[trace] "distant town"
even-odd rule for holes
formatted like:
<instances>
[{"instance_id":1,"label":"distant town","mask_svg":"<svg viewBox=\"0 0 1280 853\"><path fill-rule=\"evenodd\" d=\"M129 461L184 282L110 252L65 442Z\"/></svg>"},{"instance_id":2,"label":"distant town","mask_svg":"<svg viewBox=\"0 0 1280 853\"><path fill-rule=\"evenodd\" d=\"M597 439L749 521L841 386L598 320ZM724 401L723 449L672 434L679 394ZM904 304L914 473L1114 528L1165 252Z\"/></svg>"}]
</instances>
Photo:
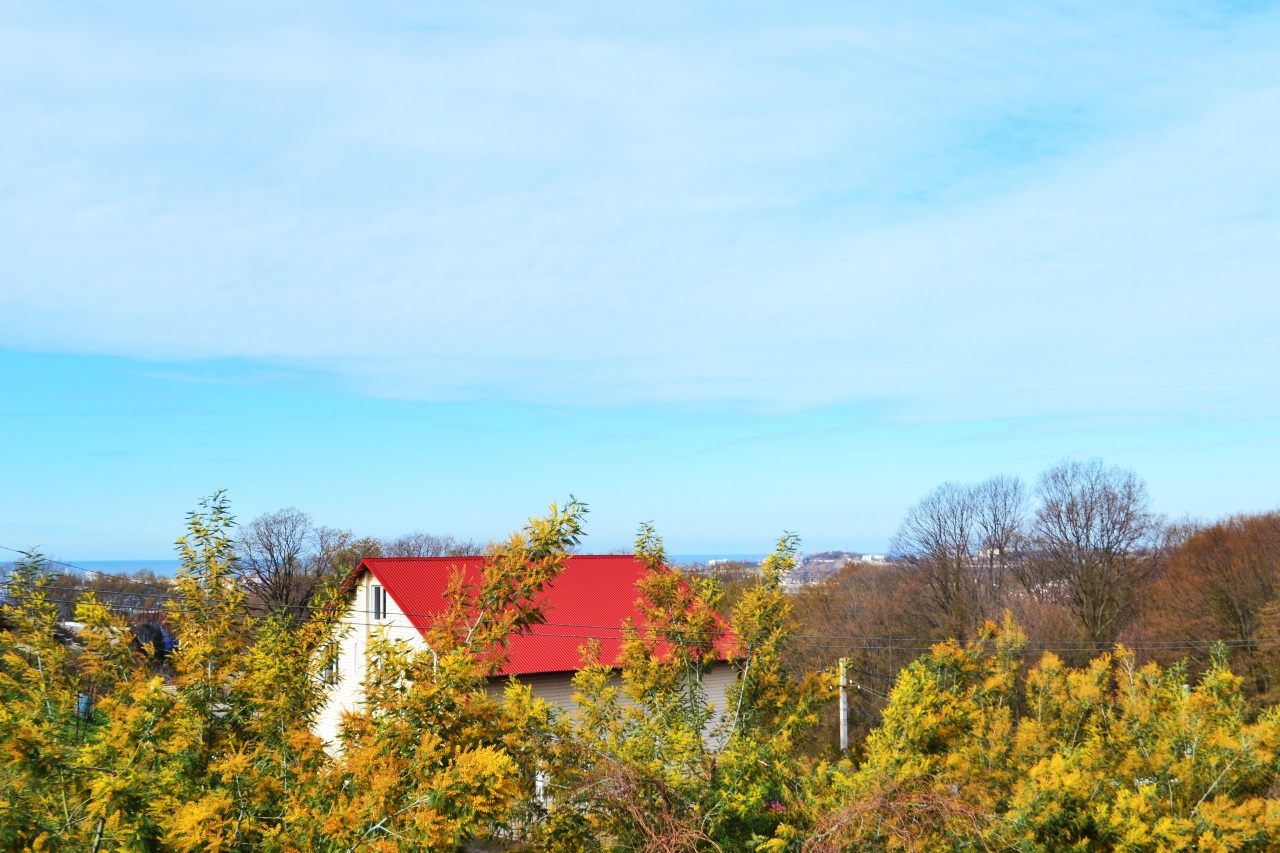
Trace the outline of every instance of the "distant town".
<instances>
[{"instance_id":1,"label":"distant town","mask_svg":"<svg viewBox=\"0 0 1280 853\"><path fill-rule=\"evenodd\" d=\"M850 564L857 563L867 565L888 565L890 560L885 554L865 554L857 552L830 550L797 553L797 564L784 580L784 588L795 589L824 582ZM739 559L723 558L708 560L705 564L708 569L722 569L733 566L740 566L747 569L759 569L762 561L758 559Z\"/></svg>"}]
</instances>

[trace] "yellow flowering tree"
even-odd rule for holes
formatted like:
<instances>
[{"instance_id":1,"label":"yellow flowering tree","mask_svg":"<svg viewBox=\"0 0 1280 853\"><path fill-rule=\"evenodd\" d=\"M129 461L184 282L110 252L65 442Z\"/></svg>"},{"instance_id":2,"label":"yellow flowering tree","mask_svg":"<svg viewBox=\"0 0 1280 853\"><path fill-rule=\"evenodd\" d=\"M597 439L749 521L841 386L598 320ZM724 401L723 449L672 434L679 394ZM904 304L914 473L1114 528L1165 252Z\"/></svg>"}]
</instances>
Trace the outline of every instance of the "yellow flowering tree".
<instances>
[{"instance_id":1,"label":"yellow flowering tree","mask_svg":"<svg viewBox=\"0 0 1280 853\"><path fill-rule=\"evenodd\" d=\"M1230 672L1221 653L1195 686L1187 683L1183 668L1136 667L1132 653L1122 648L1079 671L1065 667L1051 654L1027 678L1027 711L1018 728L1016 747L1019 772L1005 819L1009 842L1039 849L1161 851L1196 850L1221 851L1273 850L1280 833L1280 802L1271 794L1277 779L1280 714L1272 707L1251 722L1242 694L1242 680Z\"/></svg>"},{"instance_id":2,"label":"yellow flowering tree","mask_svg":"<svg viewBox=\"0 0 1280 853\"><path fill-rule=\"evenodd\" d=\"M612 667L596 659L575 678L581 715L575 724L563 723L553 805L546 836L552 843L568 837L580 849L587 843L627 850L752 849L770 837L794 808L802 763L794 748L797 734L816 723L818 706L827 696L826 683L821 677L795 682L783 672L778 657L791 632L789 605L780 583L793 564L797 539L786 535L764 565L760 583L743 595L728 626L716 612L719 591L714 580L691 580L667 567L663 545L649 524L642 527L637 541L636 555L648 568L638 587L639 623L626 626L619 685ZM738 677L723 707L714 706L705 685L713 667L732 664Z\"/></svg>"},{"instance_id":3,"label":"yellow flowering tree","mask_svg":"<svg viewBox=\"0 0 1280 853\"><path fill-rule=\"evenodd\" d=\"M427 649L415 650L382 637L370 642L365 701L361 710L344 719L341 759L322 766L289 807L293 850L396 851L405 849L452 850L473 839L503 832L532 795L539 751L530 744L550 728L550 712L544 703L532 701L527 690L512 687L503 699L488 695L485 678L501 664L510 635L543 619L536 600L543 587L561 571L567 552L580 540L586 505L573 500L563 508L552 505L549 515L531 520L524 531L489 547L478 582L470 585L459 571L447 587L448 606L425 636Z\"/></svg>"},{"instance_id":4,"label":"yellow flowering tree","mask_svg":"<svg viewBox=\"0 0 1280 853\"><path fill-rule=\"evenodd\" d=\"M0 849L206 853L457 850L475 841L545 850L889 851L1267 851L1280 849L1280 710L1250 708L1221 648L1198 679L1179 666L1141 665L1121 646L1076 669L1047 653L1024 675L1025 636L1012 621L984 625L974 643L940 643L901 672L860 765L805 760L798 747L831 692L828 675L792 676L780 662L793 630L782 578L794 566L795 537L784 536L726 620L717 614L718 584L669 570L661 541L646 524L636 544L646 570L637 590L639 619L626 626L619 671L590 648L576 683L581 714L571 719L514 683L498 696L486 678L504 665L508 638L540 622L539 596L581 537L585 506L571 500L489 549L478 577L452 576L445 611L427 632L424 651L379 638L369 648L367 703L343 722L341 755L330 756L310 730L326 697L320 673L331 660L339 607L321 608L304 621L252 618L233 579L233 520L224 494L216 493L189 516L169 621L181 642L165 665L122 618L89 594L77 606L78 636L59 623L58 578L35 553L14 566L0 613ZM707 684L726 665L736 677L723 708L710 702ZM539 777L551 796L539 802Z\"/></svg>"},{"instance_id":5,"label":"yellow flowering tree","mask_svg":"<svg viewBox=\"0 0 1280 853\"><path fill-rule=\"evenodd\" d=\"M0 629L0 848L50 850L85 819L72 765L80 732L77 716L77 679L70 665L67 648L59 637L56 576L37 552L30 552L14 565L5 587L4 627Z\"/></svg>"},{"instance_id":6,"label":"yellow flowering tree","mask_svg":"<svg viewBox=\"0 0 1280 853\"><path fill-rule=\"evenodd\" d=\"M296 629L286 620L249 618L242 590L234 583L233 520L225 494L219 491L188 516L187 534L177 542L181 563L168 615L181 641L170 659L172 679L166 679L151 669L152 655L120 640L130 635L123 624L92 598L80 603L79 616L86 624L80 667L104 695L98 706L106 721L80 753L78 763L87 786L87 811L102 849L197 851L246 851L278 848L288 836L286 809L295 794L327 759L309 728L323 698L315 676L319 648L326 642L330 627L318 619Z\"/></svg>"},{"instance_id":7,"label":"yellow flowering tree","mask_svg":"<svg viewBox=\"0 0 1280 853\"><path fill-rule=\"evenodd\" d=\"M1280 831L1280 800L1275 799L1280 716L1273 708L1251 720L1238 678L1229 672L1221 655L1196 685L1187 684L1183 668L1136 667L1132 653L1120 647L1074 670L1049 653L1021 680L1018 663L1023 636L1008 620L1002 630L986 625L978 643L942 643L901 672L880 726L868 737L865 763L856 769L847 765L812 777L809 802L818 813L805 847L812 850L955 850L1090 851L1273 850Z\"/></svg>"}]
</instances>

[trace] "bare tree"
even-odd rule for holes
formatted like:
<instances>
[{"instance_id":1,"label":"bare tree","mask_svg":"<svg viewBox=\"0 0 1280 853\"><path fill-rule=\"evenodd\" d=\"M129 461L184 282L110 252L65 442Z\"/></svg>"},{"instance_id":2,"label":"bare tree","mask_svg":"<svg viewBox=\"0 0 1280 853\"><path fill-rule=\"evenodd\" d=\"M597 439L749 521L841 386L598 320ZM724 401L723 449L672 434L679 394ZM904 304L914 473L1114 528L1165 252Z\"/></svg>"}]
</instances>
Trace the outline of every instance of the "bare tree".
<instances>
[{"instance_id":1,"label":"bare tree","mask_svg":"<svg viewBox=\"0 0 1280 853\"><path fill-rule=\"evenodd\" d=\"M293 507L259 516L241 528L236 547L237 562L236 575L249 594L253 606L262 611L281 614L295 621L305 618L308 607L326 577L335 571L333 557L350 543L351 533L327 528L315 528L309 515Z\"/></svg>"},{"instance_id":2,"label":"bare tree","mask_svg":"<svg viewBox=\"0 0 1280 853\"><path fill-rule=\"evenodd\" d=\"M1099 646L1110 645L1133 614L1144 583L1156 571L1161 548L1161 520L1151 512L1145 485L1132 471L1106 466L1097 458L1086 461L1063 461L1042 474L1037 485L1039 504L1033 525L1030 557L1019 565L1018 577L1032 595L1061 602L1072 612L1088 639Z\"/></svg>"},{"instance_id":3,"label":"bare tree","mask_svg":"<svg viewBox=\"0 0 1280 853\"><path fill-rule=\"evenodd\" d=\"M309 558L315 565L315 574L325 577L343 578L363 560L368 557L378 557L384 555L382 543L374 537L356 538L350 530L321 526L314 529L311 538L311 550Z\"/></svg>"},{"instance_id":4,"label":"bare tree","mask_svg":"<svg viewBox=\"0 0 1280 853\"><path fill-rule=\"evenodd\" d=\"M965 484L944 483L909 509L891 544L891 550L902 558L903 569L918 580L926 595L927 611L926 616L935 628L950 636L962 639L969 637L978 623L980 590L974 563L975 550L980 541L973 487Z\"/></svg>"},{"instance_id":5,"label":"bare tree","mask_svg":"<svg viewBox=\"0 0 1280 853\"><path fill-rule=\"evenodd\" d=\"M971 637L983 620L997 618L1004 603L1004 579L1024 550L1027 504L1026 488L1020 479L1003 474L976 485L945 483L910 508L892 543L892 550L901 557L902 570L913 577L925 594L927 619L944 634L962 639Z\"/></svg>"},{"instance_id":6,"label":"bare tree","mask_svg":"<svg viewBox=\"0 0 1280 853\"><path fill-rule=\"evenodd\" d=\"M978 558L982 573L980 579L989 600L996 602L1004 602L1004 582L1016 564L1024 557L1027 530L1028 500L1027 489L1021 479L1008 475L1000 475L989 479L974 487L975 521L981 549Z\"/></svg>"},{"instance_id":7,"label":"bare tree","mask_svg":"<svg viewBox=\"0 0 1280 853\"><path fill-rule=\"evenodd\" d=\"M363 560L370 557L464 556L482 554L483 546L447 535L413 533L385 542L371 537L357 538L350 530L314 525L311 516L295 508L288 508L260 516L241 528L237 543L237 576L250 595L251 604L260 611L286 614L295 621L304 618L312 602L323 595L322 591L341 582Z\"/></svg>"},{"instance_id":8,"label":"bare tree","mask_svg":"<svg viewBox=\"0 0 1280 853\"><path fill-rule=\"evenodd\" d=\"M342 580L366 558L386 556L382 541L374 537L353 538L350 531L335 531L345 537L342 547L330 552L321 551L322 555L327 553L328 567L333 578Z\"/></svg>"},{"instance_id":9,"label":"bare tree","mask_svg":"<svg viewBox=\"0 0 1280 853\"><path fill-rule=\"evenodd\" d=\"M383 555L389 557L413 557L468 556L481 555L485 547L470 540L459 540L450 535L438 535L419 532L414 532L383 543Z\"/></svg>"}]
</instances>

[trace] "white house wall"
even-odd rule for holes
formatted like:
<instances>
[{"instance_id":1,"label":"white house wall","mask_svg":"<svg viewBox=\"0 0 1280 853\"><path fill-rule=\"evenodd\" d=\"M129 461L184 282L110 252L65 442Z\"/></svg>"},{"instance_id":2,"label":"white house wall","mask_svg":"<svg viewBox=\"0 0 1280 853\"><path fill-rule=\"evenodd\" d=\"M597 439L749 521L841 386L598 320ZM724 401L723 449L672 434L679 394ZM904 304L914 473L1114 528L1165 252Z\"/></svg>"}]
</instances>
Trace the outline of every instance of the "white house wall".
<instances>
[{"instance_id":1,"label":"white house wall","mask_svg":"<svg viewBox=\"0 0 1280 853\"><path fill-rule=\"evenodd\" d=\"M363 700L366 663L365 658L370 639L375 631L381 629L388 640L401 640L416 649L425 649L425 644L418 631L411 623L392 596L387 595L387 615L385 619L374 620L369 607L371 599L370 587L377 582L369 572L365 572L357 583L352 604L339 626L340 640L338 662L337 683L329 689L329 699L319 715L314 730L319 737L331 745L336 744L342 713L359 708Z\"/></svg>"}]
</instances>

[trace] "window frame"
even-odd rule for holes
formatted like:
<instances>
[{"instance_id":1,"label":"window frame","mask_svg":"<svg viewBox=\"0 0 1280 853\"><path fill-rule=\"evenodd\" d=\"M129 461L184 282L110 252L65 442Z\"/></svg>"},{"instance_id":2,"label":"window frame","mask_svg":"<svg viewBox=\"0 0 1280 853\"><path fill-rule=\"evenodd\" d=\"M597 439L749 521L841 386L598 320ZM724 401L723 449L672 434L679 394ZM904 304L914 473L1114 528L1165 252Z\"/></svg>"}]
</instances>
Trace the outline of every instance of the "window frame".
<instances>
[{"instance_id":1,"label":"window frame","mask_svg":"<svg viewBox=\"0 0 1280 853\"><path fill-rule=\"evenodd\" d=\"M371 621L385 621L388 617L387 594L385 587L379 584L371 584L370 589L370 594L369 613Z\"/></svg>"},{"instance_id":2,"label":"window frame","mask_svg":"<svg viewBox=\"0 0 1280 853\"><path fill-rule=\"evenodd\" d=\"M323 653L330 657L328 661L321 667L318 674L320 683L325 689L335 690L340 686L341 672L340 648L326 647Z\"/></svg>"}]
</instances>

